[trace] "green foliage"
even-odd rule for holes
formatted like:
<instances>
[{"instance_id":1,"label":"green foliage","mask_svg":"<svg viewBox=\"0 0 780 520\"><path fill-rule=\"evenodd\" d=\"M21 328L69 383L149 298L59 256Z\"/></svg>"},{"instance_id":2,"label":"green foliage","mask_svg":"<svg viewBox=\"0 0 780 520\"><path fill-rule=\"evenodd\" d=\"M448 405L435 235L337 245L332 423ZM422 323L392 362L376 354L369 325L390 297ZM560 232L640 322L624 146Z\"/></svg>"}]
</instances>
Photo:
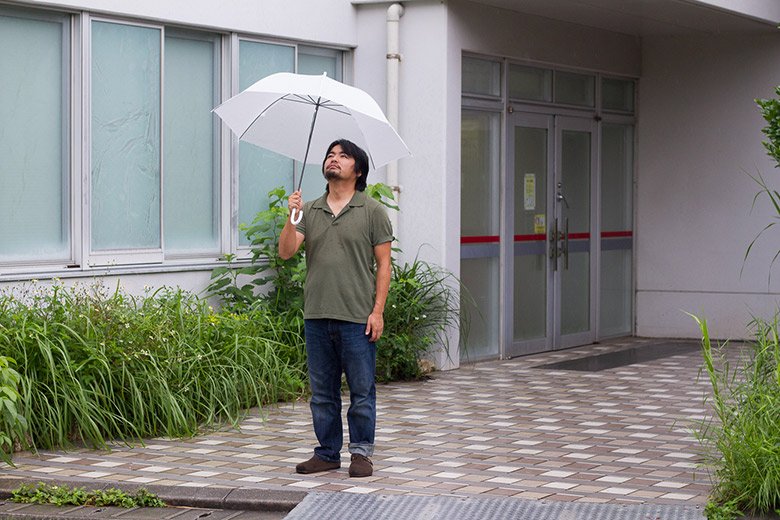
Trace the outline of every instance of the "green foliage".
<instances>
[{"instance_id":1,"label":"green foliage","mask_svg":"<svg viewBox=\"0 0 780 520\"><path fill-rule=\"evenodd\" d=\"M212 273L212 281L207 290L208 295L219 297L223 306L234 312L241 312L259 305L271 308L276 312L287 314L291 311L300 311L302 320L303 290L306 269L303 248L289 260L282 259L279 255L277 246L279 237L288 217L284 188L277 188L268 192L269 200L268 209L258 212L250 226L242 226L250 242L251 252L251 260L249 265L242 267L234 267L235 255L226 255L227 266L215 269ZM250 280L242 280L247 276Z\"/></svg>"},{"instance_id":2,"label":"green foliage","mask_svg":"<svg viewBox=\"0 0 780 520\"><path fill-rule=\"evenodd\" d=\"M0 355L0 460L12 465L12 455L15 444L24 444L27 427L27 421L19 411L20 399L18 388L21 378L20 374L12 366L16 364L12 358Z\"/></svg>"},{"instance_id":3,"label":"green foliage","mask_svg":"<svg viewBox=\"0 0 780 520\"><path fill-rule=\"evenodd\" d=\"M407 380L419 378L422 374L419 359L435 344L448 345L447 328L458 326L458 308L457 292L454 287L457 282L451 274L434 265L416 259L411 263L402 264L393 263L390 289L384 312L385 332L377 343L377 377L378 381Z\"/></svg>"},{"instance_id":4,"label":"green foliage","mask_svg":"<svg viewBox=\"0 0 780 520\"><path fill-rule=\"evenodd\" d=\"M705 368L713 390L712 407L716 415L711 421L702 423L697 431L698 438L705 450L706 461L715 470L710 509L713 515L707 518L729 518L741 511L764 513L780 508L780 396L780 342L778 334L778 319L768 322L756 319L753 323L754 340L746 360L736 367L731 367L723 349L713 349L706 321L695 318L700 327L703 337L702 346Z\"/></svg>"},{"instance_id":5,"label":"green foliage","mask_svg":"<svg viewBox=\"0 0 780 520\"><path fill-rule=\"evenodd\" d=\"M5 353L19 361L21 409L28 426L27 434L32 447L49 449L80 440L97 447L106 447L109 441L163 436L176 437L195 435L200 428L238 422L250 407L298 397L305 389L300 329L282 329L276 315L262 309L252 309L240 315L226 311L214 312L204 301L184 291L164 288L138 298L100 286L67 288L57 282L51 287L33 284L22 294L0 293L0 343Z\"/></svg>"},{"instance_id":6,"label":"green foliage","mask_svg":"<svg viewBox=\"0 0 780 520\"><path fill-rule=\"evenodd\" d=\"M724 504L718 504L709 500L705 507L705 515L708 520L735 520L744 514L739 510L733 502L731 502Z\"/></svg>"},{"instance_id":7,"label":"green foliage","mask_svg":"<svg viewBox=\"0 0 780 520\"><path fill-rule=\"evenodd\" d=\"M167 505L155 495L142 488L132 495L116 488L110 488L102 490L87 491L83 488L51 485L40 483L36 486L24 484L12 492L11 501L19 503L64 506L68 505L79 506L85 505L101 507L121 507L125 508L142 507L163 507Z\"/></svg>"},{"instance_id":8,"label":"green foliage","mask_svg":"<svg viewBox=\"0 0 780 520\"><path fill-rule=\"evenodd\" d=\"M776 167L780 167L780 99L780 86L775 88L775 93L778 98L766 99L756 99L755 101L760 109L762 116L768 125L762 129L762 133L767 137L767 141L762 142L768 153L776 162Z\"/></svg>"},{"instance_id":9,"label":"green foliage","mask_svg":"<svg viewBox=\"0 0 780 520\"><path fill-rule=\"evenodd\" d=\"M775 163L775 167L780 167L780 86L775 89L776 98L755 100L767 125L761 131L768 139L761 143ZM780 191L771 188L759 171L755 176L749 175L758 186L759 190L755 196L752 204L754 209L759 199L765 196L769 199L774 215L774 219L780 218ZM750 243L745 253L742 271L751 251L761 236L775 226L777 220L772 220L758 233ZM771 283L771 270L780 255L779 249L773 257L769 267L769 280Z\"/></svg>"}]
</instances>

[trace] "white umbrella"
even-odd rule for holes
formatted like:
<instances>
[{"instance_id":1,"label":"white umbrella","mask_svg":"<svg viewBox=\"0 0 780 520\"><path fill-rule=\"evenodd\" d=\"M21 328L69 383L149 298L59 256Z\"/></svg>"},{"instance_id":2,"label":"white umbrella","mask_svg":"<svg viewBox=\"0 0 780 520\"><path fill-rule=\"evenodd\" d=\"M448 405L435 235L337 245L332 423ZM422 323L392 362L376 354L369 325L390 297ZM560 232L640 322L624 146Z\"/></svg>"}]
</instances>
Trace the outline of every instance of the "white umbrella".
<instances>
[{"instance_id":1,"label":"white umbrella","mask_svg":"<svg viewBox=\"0 0 780 520\"><path fill-rule=\"evenodd\" d=\"M277 73L262 79L213 110L240 139L299 161L303 164L297 190L301 185L305 164L309 162L320 164L328 145L335 140L342 138L352 141L366 151L373 168L378 168L394 160L411 155L406 145L389 123L374 99L364 91L331 79L324 75L307 75L287 73ZM317 150L314 157L309 157L309 149ZM298 223L302 214L293 221Z\"/></svg>"}]
</instances>

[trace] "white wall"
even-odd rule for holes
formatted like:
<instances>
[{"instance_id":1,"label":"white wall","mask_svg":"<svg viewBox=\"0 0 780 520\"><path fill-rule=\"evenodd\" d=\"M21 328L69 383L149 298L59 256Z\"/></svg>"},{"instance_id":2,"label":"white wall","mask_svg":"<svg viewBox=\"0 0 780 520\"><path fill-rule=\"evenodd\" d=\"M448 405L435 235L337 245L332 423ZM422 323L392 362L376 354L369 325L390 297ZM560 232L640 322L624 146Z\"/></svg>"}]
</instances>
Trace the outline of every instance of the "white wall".
<instances>
[{"instance_id":1,"label":"white wall","mask_svg":"<svg viewBox=\"0 0 780 520\"><path fill-rule=\"evenodd\" d=\"M776 232L752 253L741 277L742 261L750 241L773 218L765 202L749 213L758 186L746 175L761 172L769 180L778 181L778 174L761 147L763 120L752 99L770 97L780 80L780 34L763 35L716 35L646 38L643 42L643 71L640 82L638 142L636 244L637 266L637 335L645 336L699 337L698 329L684 311L707 318L715 338L744 338L746 325L753 315L769 317L775 312L780 288L780 270L776 272L769 288L768 265L780 245Z\"/></svg>"},{"instance_id":2,"label":"white wall","mask_svg":"<svg viewBox=\"0 0 780 520\"><path fill-rule=\"evenodd\" d=\"M273 37L353 47L356 43L355 30L356 15L352 5L346 0L291 1L285 0L233 0L222 2L209 0L57 0L44 2L25 0L18 0L23 4L69 9L140 18L165 22L175 22L207 28L264 35Z\"/></svg>"},{"instance_id":3,"label":"white wall","mask_svg":"<svg viewBox=\"0 0 780 520\"><path fill-rule=\"evenodd\" d=\"M523 14L461 0L451 2L452 44L464 50L561 66L565 66L632 76L638 76L640 69L640 43L637 37L536 16Z\"/></svg>"}]
</instances>

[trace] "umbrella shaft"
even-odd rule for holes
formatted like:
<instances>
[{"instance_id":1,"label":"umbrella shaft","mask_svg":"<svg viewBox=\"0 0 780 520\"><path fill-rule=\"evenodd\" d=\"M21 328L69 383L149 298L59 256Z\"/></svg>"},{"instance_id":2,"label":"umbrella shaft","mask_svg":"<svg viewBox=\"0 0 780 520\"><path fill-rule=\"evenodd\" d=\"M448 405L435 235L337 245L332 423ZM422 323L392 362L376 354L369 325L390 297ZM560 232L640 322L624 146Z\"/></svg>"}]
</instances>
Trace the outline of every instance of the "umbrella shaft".
<instances>
[{"instance_id":1,"label":"umbrella shaft","mask_svg":"<svg viewBox=\"0 0 780 520\"><path fill-rule=\"evenodd\" d=\"M320 106L321 98L318 98L317 102L315 105L314 113L312 119L309 135L303 163L297 189L296 191L300 191L301 189L303 177L307 161L312 138L315 125L317 117L318 110Z\"/></svg>"}]
</instances>

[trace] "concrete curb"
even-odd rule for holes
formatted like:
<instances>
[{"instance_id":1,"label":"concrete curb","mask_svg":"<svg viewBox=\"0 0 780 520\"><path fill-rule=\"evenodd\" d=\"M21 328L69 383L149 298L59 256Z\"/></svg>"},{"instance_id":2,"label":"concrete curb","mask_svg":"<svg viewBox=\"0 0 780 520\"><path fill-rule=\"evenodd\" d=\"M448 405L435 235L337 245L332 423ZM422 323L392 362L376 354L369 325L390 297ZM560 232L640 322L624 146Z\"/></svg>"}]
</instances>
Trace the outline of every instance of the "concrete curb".
<instances>
[{"instance_id":1,"label":"concrete curb","mask_svg":"<svg viewBox=\"0 0 780 520\"><path fill-rule=\"evenodd\" d=\"M36 485L40 482L50 485L80 487L89 491L116 488L129 493L133 493L142 488L156 495L167 504L171 506L248 511L266 511L289 512L305 498L307 493L303 491L289 491L269 490L256 488L226 487L214 488L206 487L167 486L150 484L146 485L124 482L101 482L97 486L94 481L88 481L61 479L34 479L0 478L0 499L10 498L13 491L23 484Z\"/></svg>"}]
</instances>

